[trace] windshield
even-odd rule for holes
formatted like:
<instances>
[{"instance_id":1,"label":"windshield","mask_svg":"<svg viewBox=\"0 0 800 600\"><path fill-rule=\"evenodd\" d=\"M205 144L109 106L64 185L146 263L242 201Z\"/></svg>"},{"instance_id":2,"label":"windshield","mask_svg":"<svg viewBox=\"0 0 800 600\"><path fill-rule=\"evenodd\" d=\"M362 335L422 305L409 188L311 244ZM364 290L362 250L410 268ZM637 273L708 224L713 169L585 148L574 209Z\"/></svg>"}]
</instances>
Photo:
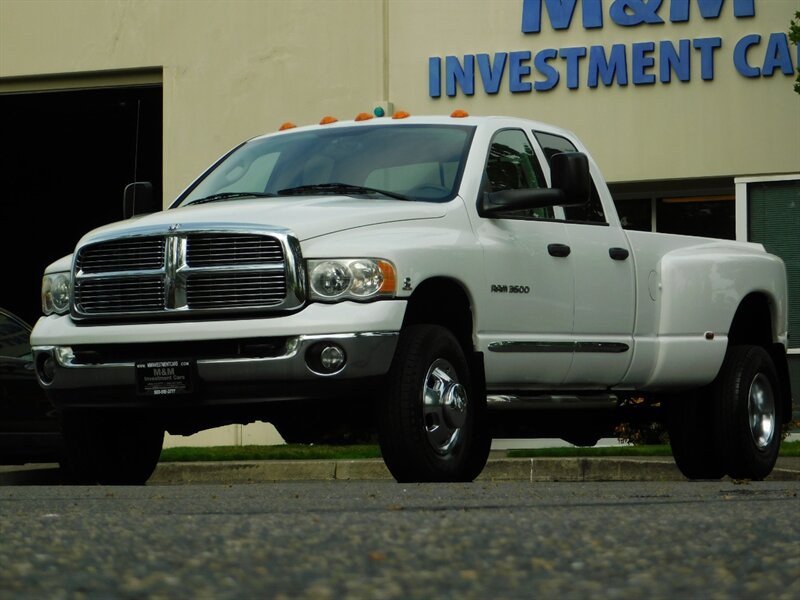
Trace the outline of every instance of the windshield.
<instances>
[{"instance_id":1,"label":"windshield","mask_svg":"<svg viewBox=\"0 0 800 600\"><path fill-rule=\"evenodd\" d=\"M179 205L249 197L314 195L332 193L354 196L387 197L419 201L440 202L452 199L457 191L474 128L469 126L405 124L333 127L334 128L292 132L254 140L240 146L204 175L179 201Z\"/></svg>"}]
</instances>

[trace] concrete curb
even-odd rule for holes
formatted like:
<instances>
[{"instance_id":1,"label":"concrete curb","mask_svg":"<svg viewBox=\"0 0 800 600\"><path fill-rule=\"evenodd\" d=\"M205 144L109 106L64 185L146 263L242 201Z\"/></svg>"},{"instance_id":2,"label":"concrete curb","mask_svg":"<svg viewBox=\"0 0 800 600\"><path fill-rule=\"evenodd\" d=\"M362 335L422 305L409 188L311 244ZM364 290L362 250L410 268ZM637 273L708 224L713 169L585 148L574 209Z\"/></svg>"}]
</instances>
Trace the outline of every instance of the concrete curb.
<instances>
[{"instance_id":1,"label":"concrete curb","mask_svg":"<svg viewBox=\"0 0 800 600\"><path fill-rule=\"evenodd\" d=\"M237 484L300 481L342 481L393 480L382 459L364 459L360 460L285 460L222 462L171 462L159 463L154 473L148 481L148 485L224 484ZM670 458L597 458L571 457L567 458L490 458L477 481L566 482L638 481L681 481L685 479ZM0 485L59 485L61 481L58 465L49 464L30 464L26 465L0 467ZM780 460L767 480L776 481L800 481L800 459Z\"/></svg>"},{"instance_id":2,"label":"concrete curb","mask_svg":"<svg viewBox=\"0 0 800 600\"><path fill-rule=\"evenodd\" d=\"M389 472L381 459L319 461L307 460L285 461L258 461L227 463L160 463L147 484L156 485L203 483L250 483L283 481L378 480L393 480ZM579 458L491 458L476 481L578 482L587 481L681 481L685 479L671 459L635 458ZM777 466L768 479L782 481L800 481L800 469Z\"/></svg>"}]
</instances>

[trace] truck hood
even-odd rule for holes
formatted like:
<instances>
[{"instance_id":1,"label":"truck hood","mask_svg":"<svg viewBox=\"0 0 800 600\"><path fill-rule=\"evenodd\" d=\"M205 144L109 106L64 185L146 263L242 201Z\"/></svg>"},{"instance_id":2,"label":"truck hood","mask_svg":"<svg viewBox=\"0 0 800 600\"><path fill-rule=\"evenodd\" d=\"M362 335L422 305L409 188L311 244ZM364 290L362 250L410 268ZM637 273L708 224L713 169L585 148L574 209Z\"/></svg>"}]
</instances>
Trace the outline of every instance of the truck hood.
<instances>
[{"instance_id":1,"label":"truck hood","mask_svg":"<svg viewBox=\"0 0 800 600\"><path fill-rule=\"evenodd\" d=\"M178 225L184 229L206 226L246 224L248 228L259 227L289 230L302 241L323 235L366 226L402 221L441 218L446 214L445 205L440 203L418 202L387 199L359 199L343 196L318 196L263 198L223 201L166 210L110 224L96 229L84 236L80 243L96 238Z\"/></svg>"}]
</instances>

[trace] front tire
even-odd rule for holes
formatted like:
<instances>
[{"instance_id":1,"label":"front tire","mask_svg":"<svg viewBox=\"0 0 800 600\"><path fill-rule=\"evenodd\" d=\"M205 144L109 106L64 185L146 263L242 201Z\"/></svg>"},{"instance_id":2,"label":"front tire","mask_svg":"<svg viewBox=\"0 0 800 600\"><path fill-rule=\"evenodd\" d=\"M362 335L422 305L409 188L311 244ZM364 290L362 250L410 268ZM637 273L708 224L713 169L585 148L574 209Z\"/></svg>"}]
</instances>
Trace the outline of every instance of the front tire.
<instances>
[{"instance_id":1,"label":"front tire","mask_svg":"<svg viewBox=\"0 0 800 600\"><path fill-rule=\"evenodd\" d=\"M397 482L465 482L474 480L485 467L491 444L486 412L485 392L474 385L462 347L450 331L438 325L412 325L402 331L389 379L389 388L379 404L378 415L379 442L385 464Z\"/></svg>"},{"instance_id":2,"label":"front tire","mask_svg":"<svg viewBox=\"0 0 800 600\"><path fill-rule=\"evenodd\" d=\"M61 416L64 441L64 456L61 466L67 483L86 485L144 485L156 468L163 444L164 428L142 416L135 415L99 416L83 412L69 412Z\"/></svg>"}]
</instances>

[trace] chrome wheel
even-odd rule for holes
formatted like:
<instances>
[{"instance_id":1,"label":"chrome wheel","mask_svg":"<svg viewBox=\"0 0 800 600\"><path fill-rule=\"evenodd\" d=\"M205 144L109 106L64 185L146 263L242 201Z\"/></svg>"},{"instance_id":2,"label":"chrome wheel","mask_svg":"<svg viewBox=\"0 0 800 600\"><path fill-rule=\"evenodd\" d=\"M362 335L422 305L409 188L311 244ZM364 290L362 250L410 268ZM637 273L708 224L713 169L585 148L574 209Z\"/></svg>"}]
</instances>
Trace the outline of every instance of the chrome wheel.
<instances>
[{"instance_id":1,"label":"chrome wheel","mask_svg":"<svg viewBox=\"0 0 800 600\"><path fill-rule=\"evenodd\" d=\"M775 400L772 386L768 378L762 373L758 373L751 383L748 395L748 411L750 430L754 443L759 450L763 450L769 446L775 434L776 418Z\"/></svg>"},{"instance_id":2,"label":"chrome wheel","mask_svg":"<svg viewBox=\"0 0 800 600\"><path fill-rule=\"evenodd\" d=\"M462 346L451 331L436 324L415 324L403 327L388 380L386 394L380 398L377 413L378 439L385 464L397 482L465 482L474 480L485 466L490 450L491 438L483 388L472 388L472 374Z\"/></svg>"},{"instance_id":3,"label":"chrome wheel","mask_svg":"<svg viewBox=\"0 0 800 600\"><path fill-rule=\"evenodd\" d=\"M466 419L467 411L467 395L465 387L460 383L455 369L451 363L443 359L437 359L430 367L425 377L423 389L423 421L428 441L438 455L445 455L449 453L458 445Z\"/></svg>"},{"instance_id":4,"label":"chrome wheel","mask_svg":"<svg viewBox=\"0 0 800 600\"><path fill-rule=\"evenodd\" d=\"M780 429L782 421L782 410L785 406L781 392L781 385L773 359L764 347L752 345L737 345L729 348L721 369L714 384L715 405L713 429L715 453L723 461L726 475L734 479L762 480L770 474L777 460L781 443Z\"/></svg>"}]
</instances>

